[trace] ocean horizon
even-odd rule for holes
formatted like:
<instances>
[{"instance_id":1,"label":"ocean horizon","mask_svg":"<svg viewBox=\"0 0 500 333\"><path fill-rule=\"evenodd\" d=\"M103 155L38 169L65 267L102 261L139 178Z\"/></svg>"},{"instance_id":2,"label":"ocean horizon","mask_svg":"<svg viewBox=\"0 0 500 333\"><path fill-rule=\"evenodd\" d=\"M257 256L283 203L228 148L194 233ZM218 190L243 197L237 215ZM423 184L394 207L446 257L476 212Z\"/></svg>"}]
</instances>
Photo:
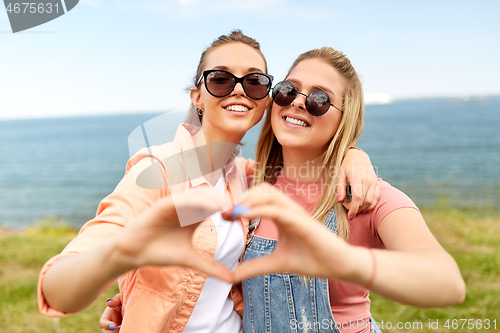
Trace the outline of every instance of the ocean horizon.
<instances>
[{"instance_id":1,"label":"ocean horizon","mask_svg":"<svg viewBox=\"0 0 500 333\"><path fill-rule=\"evenodd\" d=\"M472 96L460 98L434 98L395 100L391 103L366 105L365 130L357 145L368 153L379 176L406 193L420 206L430 206L444 200L451 206L462 207L476 207L497 206L500 202L500 96ZM124 174L126 163L130 155L128 139L133 130L150 119L160 116L167 120L165 127L166 137L172 137L178 124L183 120L184 114L168 112L164 113L134 113L53 118L0 120L0 151L3 161L0 171L0 227L23 228L48 216L57 216L66 220L75 227L79 227L94 216L100 201L113 190ZM258 124L243 139L242 153L245 158L252 158L260 128Z\"/></svg>"},{"instance_id":2,"label":"ocean horizon","mask_svg":"<svg viewBox=\"0 0 500 333\"><path fill-rule=\"evenodd\" d=\"M365 94L365 107L369 106L388 105L395 103L406 103L427 101L446 100L455 103L468 102L481 103L485 98L489 100L494 99L500 99L500 94L466 94L458 96L428 96L420 97L416 96L408 97L396 97L394 98L387 94L383 93L372 93L368 98ZM178 112L183 108L172 108L174 109L142 110L119 110L107 111L75 112L68 114L63 114L59 113L53 114L47 114L43 113L35 114L29 114L21 116L5 116L4 114L0 114L0 122L7 121L29 120L42 119L75 118L88 117L113 116L126 115L148 115L155 116L169 112Z\"/></svg>"}]
</instances>

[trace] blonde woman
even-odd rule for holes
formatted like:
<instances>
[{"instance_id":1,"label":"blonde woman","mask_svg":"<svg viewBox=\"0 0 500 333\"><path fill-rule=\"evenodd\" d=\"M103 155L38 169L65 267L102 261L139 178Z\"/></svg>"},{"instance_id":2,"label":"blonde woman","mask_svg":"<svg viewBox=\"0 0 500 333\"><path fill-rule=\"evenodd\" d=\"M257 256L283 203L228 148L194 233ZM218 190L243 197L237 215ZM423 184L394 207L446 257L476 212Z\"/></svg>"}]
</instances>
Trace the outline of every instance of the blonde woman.
<instances>
[{"instance_id":1,"label":"blonde woman","mask_svg":"<svg viewBox=\"0 0 500 333\"><path fill-rule=\"evenodd\" d=\"M273 103L271 111L267 113L257 149L254 186L239 208L224 215L260 220L247 246L242 263L234 272L236 281L244 279L242 286L244 298L244 327L246 332L294 332L299 331L326 332L374 332L379 330L371 318L369 294L370 290L392 300L418 307L442 307L461 303L465 296L465 285L456 262L439 244L429 230L417 207L405 194L380 180L381 196L373 211L348 218L345 208L335 200L336 174L349 147L353 147L362 133L364 109L361 84L353 67L345 55L331 48L325 47L304 53L295 61L284 81L277 84L273 91ZM306 167L308 172L300 174L296 172L297 166Z\"/></svg>"}]
</instances>

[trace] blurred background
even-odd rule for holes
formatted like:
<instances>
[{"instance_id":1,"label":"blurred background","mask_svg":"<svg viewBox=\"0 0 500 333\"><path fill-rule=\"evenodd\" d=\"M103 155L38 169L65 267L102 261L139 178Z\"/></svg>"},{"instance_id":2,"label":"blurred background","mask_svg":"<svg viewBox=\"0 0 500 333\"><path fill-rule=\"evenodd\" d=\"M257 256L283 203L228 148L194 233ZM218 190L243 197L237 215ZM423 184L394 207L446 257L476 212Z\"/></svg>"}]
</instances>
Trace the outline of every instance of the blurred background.
<instances>
[{"instance_id":1,"label":"blurred background","mask_svg":"<svg viewBox=\"0 0 500 333\"><path fill-rule=\"evenodd\" d=\"M122 176L128 156L127 138L134 128L157 115L170 112L174 126L183 118L171 110L186 110L190 102L186 88L191 84L201 53L215 38L237 28L259 41L276 82L282 80L294 59L302 52L326 45L342 50L352 61L363 81L366 104L366 130L358 145L368 152L380 176L406 192L421 206L445 201L455 206L494 206L500 202L500 47L500 3L496 1L422 1L418 2L380 1L300 1L286 0L228 1L224 0L118 1L85 0L60 18L29 30L13 34L5 11L0 10L0 178L0 226L22 227L48 215L58 215L78 227L93 216L100 200L112 191ZM258 125L245 137L244 157L251 158L259 129Z\"/></svg>"},{"instance_id":2,"label":"blurred background","mask_svg":"<svg viewBox=\"0 0 500 333\"><path fill-rule=\"evenodd\" d=\"M159 115L169 118L164 131L172 136L190 102L186 89L191 83L202 51L218 36L237 28L258 40L276 82L282 80L294 59L301 53L313 48L331 46L344 52L351 60L363 82L366 105L365 130L359 144L370 156L379 176L405 192L417 203L438 238L459 262L469 288L468 300L463 305L430 313L374 300L375 313L383 320L390 314L426 323L427 319L471 316L477 319L498 313L499 301L493 298L500 290L492 285L499 272L500 192L500 69L500 1L391 1L205 0L126 1L82 0L73 10L55 20L29 30L13 34L5 10L0 10L0 228L0 282L0 317L12 316L11 324L0 324L0 333L16 323L16 332L32 332L41 326L47 331L62 331L61 322L41 320L30 326L11 313L37 313L33 297L37 273L47 258L59 251L75 235L66 226L77 228L94 216L99 201L112 191L123 175L129 154L128 137L135 128ZM258 125L245 136L244 156L251 159L259 130ZM66 319L65 326L92 332L85 321ZM45 239L37 233L21 234L21 230L32 230L34 224L52 238ZM96 306L88 322L94 325L103 306ZM47 221L55 225L56 233L46 231ZM19 285L22 275L27 284Z\"/></svg>"}]
</instances>

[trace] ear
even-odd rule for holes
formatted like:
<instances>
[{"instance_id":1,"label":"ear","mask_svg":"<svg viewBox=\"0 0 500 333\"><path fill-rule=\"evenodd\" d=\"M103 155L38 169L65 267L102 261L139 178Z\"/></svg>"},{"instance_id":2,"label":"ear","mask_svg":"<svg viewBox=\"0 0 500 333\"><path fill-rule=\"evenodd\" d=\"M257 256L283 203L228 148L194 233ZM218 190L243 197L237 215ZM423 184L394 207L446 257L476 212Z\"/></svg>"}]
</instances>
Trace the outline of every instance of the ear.
<instances>
[{"instance_id":1,"label":"ear","mask_svg":"<svg viewBox=\"0 0 500 333\"><path fill-rule=\"evenodd\" d=\"M200 89L193 87L190 91L190 97L193 105L198 108L203 109L203 103Z\"/></svg>"}]
</instances>

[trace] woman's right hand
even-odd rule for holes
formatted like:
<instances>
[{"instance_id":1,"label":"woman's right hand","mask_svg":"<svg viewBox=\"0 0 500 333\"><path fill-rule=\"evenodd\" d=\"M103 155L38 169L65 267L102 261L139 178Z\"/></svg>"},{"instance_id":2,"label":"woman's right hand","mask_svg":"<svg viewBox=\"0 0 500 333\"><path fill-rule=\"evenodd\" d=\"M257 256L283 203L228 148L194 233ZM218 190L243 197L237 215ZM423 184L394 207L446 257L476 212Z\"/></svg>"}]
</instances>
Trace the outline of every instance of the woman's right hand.
<instances>
[{"instance_id":1,"label":"woman's right hand","mask_svg":"<svg viewBox=\"0 0 500 333\"><path fill-rule=\"evenodd\" d=\"M41 287L46 303L52 308L65 313L73 313L81 310L88 306L100 295L104 288L126 272L147 265L167 266L171 265L189 267L218 278L227 282L232 282L232 273L227 267L206 257L196 251L192 245L192 237L198 222L183 227L179 221L178 214L194 221L202 221L215 212L227 210L227 198L216 189L200 187L172 196L162 198L134 219L119 233L96 248L74 255L63 257L54 262L44 275Z\"/></svg>"},{"instance_id":2,"label":"woman's right hand","mask_svg":"<svg viewBox=\"0 0 500 333\"><path fill-rule=\"evenodd\" d=\"M207 218L215 212L227 210L230 206L229 199L216 189L205 187L201 187L178 194L160 199L149 209L139 216L132 222L118 235L116 240L117 254L116 258L123 272L147 265L154 265L163 266L168 265L183 266L195 269L216 277L230 283L232 276L230 270L222 264L203 258L192 246L192 236L199 223ZM193 223L189 225L183 226L186 222ZM183 216L180 222L178 216ZM195 223L191 221L200 221Z\"/></svg>"}]
</instances>

